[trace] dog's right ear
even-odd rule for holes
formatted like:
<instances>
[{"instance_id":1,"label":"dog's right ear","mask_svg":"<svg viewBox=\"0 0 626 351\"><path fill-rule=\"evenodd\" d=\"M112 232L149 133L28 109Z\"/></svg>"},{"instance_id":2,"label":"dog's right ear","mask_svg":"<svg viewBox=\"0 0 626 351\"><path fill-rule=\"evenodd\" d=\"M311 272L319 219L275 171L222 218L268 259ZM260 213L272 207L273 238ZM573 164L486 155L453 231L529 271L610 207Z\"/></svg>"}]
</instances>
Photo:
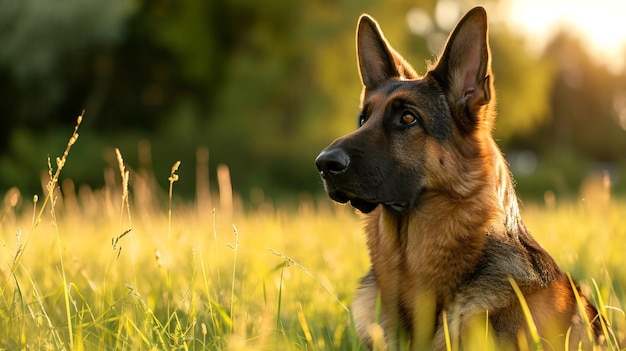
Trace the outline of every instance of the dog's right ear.
<instances>
[{"instance_id":1,"label":"dog's right ear","mask_svg":"<svg viewBox=\"0 0 626 351\"><path fill-rule=\"evenodd\" d=\"M359 19L356 38L357 54L361 80L366 89L373 90L389 80L416 79L417 75L414 70L388 43L378 25L374 19L367 15L362 15Z\"/></svg>"}]
</instances>

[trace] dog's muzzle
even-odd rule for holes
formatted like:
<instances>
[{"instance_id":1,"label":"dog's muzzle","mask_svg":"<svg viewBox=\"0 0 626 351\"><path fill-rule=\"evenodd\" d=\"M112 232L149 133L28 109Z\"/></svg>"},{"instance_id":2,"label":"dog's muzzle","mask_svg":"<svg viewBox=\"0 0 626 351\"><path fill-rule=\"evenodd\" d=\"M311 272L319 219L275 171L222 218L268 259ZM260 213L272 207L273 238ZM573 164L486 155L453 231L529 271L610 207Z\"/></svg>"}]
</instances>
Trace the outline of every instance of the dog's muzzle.
<instances>
[{"instance_id":1,"label":"dog's muzzle","mask_svg":"<svg viewBox=\"0 0 626 351\"><path fill-rule=\"evenodd\" d=\"M331 147L322 151L318 156L315 161L318 171L323 180L326 191L331 199L340 203L345 203L349 202L354 207L364 213L368 213L372 211L380 204L394 211L399 212L405 211L410 207L410 203L406 201L398 201L398 199L389 199L385 196L378 196L371 190L376 188L381 184L377 181L363 183L363 179L355 175L354 165L351 165L351 158L347 151L340 147Z\"/></svg>"},{"instance_id":2,"label":"dog's muzzle","mask_svg":"<svg viewBox=\"0 0 626 351\"><path fill-rule=\"evenodd\" d=\"M370 212L379 205L375 202L365 200L356 193L361 192L356 189L348 171L351 161L349 154L342 148L336 147L322 151L317 157L315 162L320 175L324 181L325 188L330 198L340 203L345 203L350 202L352 206L365 213Z\"/></svg>"}]
</instances>

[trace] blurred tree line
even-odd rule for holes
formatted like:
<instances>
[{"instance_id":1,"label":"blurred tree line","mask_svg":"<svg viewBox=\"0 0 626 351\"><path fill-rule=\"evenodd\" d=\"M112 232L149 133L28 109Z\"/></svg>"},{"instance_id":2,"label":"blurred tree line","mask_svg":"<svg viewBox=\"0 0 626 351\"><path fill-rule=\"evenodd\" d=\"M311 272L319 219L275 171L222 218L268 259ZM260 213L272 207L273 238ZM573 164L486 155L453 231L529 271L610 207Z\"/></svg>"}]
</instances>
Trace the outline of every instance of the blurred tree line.
<instances>
[{"instance_id":1,"label":"blurred tree line","mask_svg":"<svg viewBox=\"0 0 626 351\"><path fill-rule=\"evenodd\" d=\"M315 1L197 0L106 0L52 2L45 0L0 0L0 111L3 121L0 136L0 193L13 186L32 193L40 192L41 173L45 171L47 154L54 158L62 151L79 112L86 111L79 141L71 154L63 176L82 184L103 185L102 169L115 166L114 146L120 149L129 167L151 169L165 186L171 165L181 159L179 193L193 195L197 148L207 148L212 169L222 162L230 167L234 187L243 194L257 187L274 196L321 190L313 161L318 152L335 138L355 128L360 88L354 48L354 33L357 17L365 11L377 18L392 44L423 74L426 60L434 60L451 27L471 4L467 1L433 0L387 2L370 0ZM572 186L599 163L626 172L626 73L616 74L593 62L579 42L565 32L557 36L541 56L533 55L520 33L499 22L492 25L491 35L499 108L496 136L505 150L531 150L537 158L542 190L557 181L565 188Z\"/></svg>"}]
</instances>

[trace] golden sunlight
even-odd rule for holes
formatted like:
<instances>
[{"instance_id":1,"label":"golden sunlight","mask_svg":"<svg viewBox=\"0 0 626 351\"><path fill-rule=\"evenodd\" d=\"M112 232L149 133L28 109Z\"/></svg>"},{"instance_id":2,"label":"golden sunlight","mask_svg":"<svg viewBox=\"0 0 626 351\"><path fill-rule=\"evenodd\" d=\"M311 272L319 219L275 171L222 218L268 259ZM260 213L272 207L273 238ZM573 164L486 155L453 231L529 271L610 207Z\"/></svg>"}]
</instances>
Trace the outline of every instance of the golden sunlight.
<instances>
[{"instance_id":1,"label":"golden sunlight","mask_svg":"<svg viewBox=\"0 0 626 351\"><path fill-rule=\"evenodd\" d=\"M503 3L505 15L509 18L537 44L537 49L541 50L558 30L563 29L572 31L579 36L588 47L590 55L599 62L606 65L612 71L616 73L624 69L624 64L626 53L626 26L624 26L623 17L626 12L626 1L619 0L509 0Z\"/></svg>"}]
</instances>

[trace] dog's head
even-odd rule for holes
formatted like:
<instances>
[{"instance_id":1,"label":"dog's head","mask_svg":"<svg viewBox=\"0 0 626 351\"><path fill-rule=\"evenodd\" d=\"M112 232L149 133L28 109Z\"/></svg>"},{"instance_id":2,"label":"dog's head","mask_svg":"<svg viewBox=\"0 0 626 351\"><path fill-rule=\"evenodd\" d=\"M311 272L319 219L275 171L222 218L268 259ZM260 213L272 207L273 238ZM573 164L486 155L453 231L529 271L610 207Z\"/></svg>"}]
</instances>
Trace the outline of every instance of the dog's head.
<instances>
[{"instance_id":1,"label":"dog's head","mask_svg":"<svg viewBox=\"0 0 626 351\"><path fill-rule=\"evenodd\" d=\"M402 212L416 207L428 192L450 192L451 196L461 196L456 189L451 189L451 177L462 178L465 172L473 172L468 162L459 162L460 159L471 160L481 156L481 139L490 138L494 100L486 11L480 6L469 11L459 22L450 35L443 51L435 65L422 77L388 44L378 25L371 17L364 15L359 19L357 34L357 55L363 89L357 130L336 140L316 157L316 164L329 195L333 200L343 203L349 202L363 213L368 213L381 204L392 210Z\"/></svg>"}]
</instances>

